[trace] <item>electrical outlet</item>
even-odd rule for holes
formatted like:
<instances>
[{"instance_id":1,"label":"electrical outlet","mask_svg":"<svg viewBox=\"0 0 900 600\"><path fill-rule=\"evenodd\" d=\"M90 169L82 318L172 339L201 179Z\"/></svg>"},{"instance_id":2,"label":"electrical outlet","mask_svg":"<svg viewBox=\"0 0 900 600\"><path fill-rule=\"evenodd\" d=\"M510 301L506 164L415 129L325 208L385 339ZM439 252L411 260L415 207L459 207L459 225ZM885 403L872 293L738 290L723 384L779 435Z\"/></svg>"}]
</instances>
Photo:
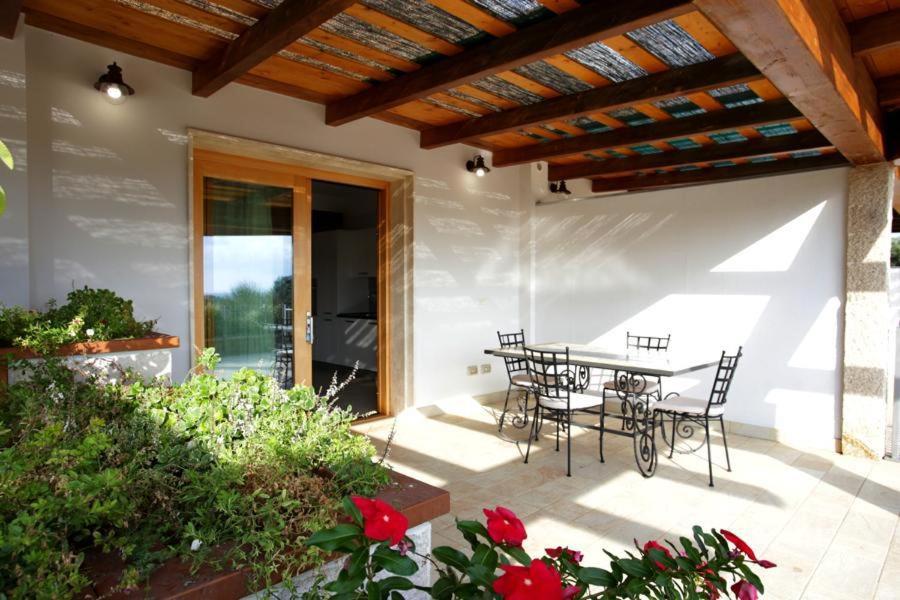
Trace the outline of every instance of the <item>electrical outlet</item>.
<instances>
[{"instance_id":1,"label":"electrical outlet","mask_svg":"<svg viewBox=\"0 0 900 600\"><path fill-rule=\"evenodd\" d=\"M489 364L482 364L481 367L481 373L483 374L490 373L491 371L491 365Z\"/></svg>"},{"instance_id":2,"label":"electrical outlet","mask_svg":"<svg viewBox=\"0 0 900 600\"><path fill-rule=\"evenodd\" d=\"M472 365L467 367L468 375L477 375L478 373L478 366L476 365Z\"/></svg>"}]
</instances>

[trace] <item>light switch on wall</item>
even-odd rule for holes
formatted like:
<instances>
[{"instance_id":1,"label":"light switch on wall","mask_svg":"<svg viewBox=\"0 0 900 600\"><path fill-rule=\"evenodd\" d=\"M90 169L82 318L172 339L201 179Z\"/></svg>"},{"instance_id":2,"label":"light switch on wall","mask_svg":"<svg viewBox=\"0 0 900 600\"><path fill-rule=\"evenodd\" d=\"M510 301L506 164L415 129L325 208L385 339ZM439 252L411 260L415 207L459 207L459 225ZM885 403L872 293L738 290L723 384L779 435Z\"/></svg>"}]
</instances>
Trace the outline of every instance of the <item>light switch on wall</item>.
<instances>
[{"instance_id":1,"label":"light switch on wall","mask_svg":"<svg viewBox=\"0 0 900 600\"><path fill-rule=\"evenodd\" d=\"M478 369L477 365L472 365L467 367L468 374L471 375L477 375L478 373Z\"/></svg>"},{"instance_id":2,"label":"light switch on wall","mask_svg":"<svg viewBox=\"0 0 900 600\"><path fill-rule=\"evenodd\" d=\"M481 373L483 374L490 373L491 371L491 365L489 364L482 364L481 367Z\"/></svg>"}]
</instances>

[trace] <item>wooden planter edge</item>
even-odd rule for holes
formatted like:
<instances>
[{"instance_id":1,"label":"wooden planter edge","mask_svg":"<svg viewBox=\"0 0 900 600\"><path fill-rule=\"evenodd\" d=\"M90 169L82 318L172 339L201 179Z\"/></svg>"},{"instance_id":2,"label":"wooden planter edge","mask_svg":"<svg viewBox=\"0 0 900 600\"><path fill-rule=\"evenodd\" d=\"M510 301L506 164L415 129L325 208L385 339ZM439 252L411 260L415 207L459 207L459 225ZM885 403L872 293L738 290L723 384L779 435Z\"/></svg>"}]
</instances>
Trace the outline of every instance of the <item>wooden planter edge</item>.
<instances>
[{"instance_id":1,"label":"wooden planter edge","mask_svg":"<svg viewBox=\"0 0 900 600\"><path fill-rule=\"evenodd\" d=\"M180 337L156 332L152 332L148 335L140 338L119 339L104 341L80 342L61 346L54 356L73 356L77 355L140 351L167 348L176 348L180 346ZM16 347L0 347L0 360L5 360L10 356L14 359L29 359L40 358L40 356L27 349Z\"/></svg>"}]
</instances>

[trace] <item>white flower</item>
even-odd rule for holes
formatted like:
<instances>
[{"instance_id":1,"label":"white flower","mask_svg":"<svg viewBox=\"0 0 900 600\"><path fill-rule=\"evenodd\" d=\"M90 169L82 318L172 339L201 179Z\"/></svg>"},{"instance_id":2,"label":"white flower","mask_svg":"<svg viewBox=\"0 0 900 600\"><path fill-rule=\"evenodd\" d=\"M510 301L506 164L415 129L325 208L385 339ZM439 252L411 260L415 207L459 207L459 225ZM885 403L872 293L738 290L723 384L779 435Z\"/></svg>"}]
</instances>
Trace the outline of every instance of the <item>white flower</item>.
<instances>
[{"instance_id":1,"label":"white flower","mask_svg":"<svg viewBox=\"0 0 900 600\"><path fill-rule=\"evenodd\" d=\"M191 544L190 549L191 551L195 551L199 550L203 543L202 541L198 539L194 539Z\"/></svg>"},{"instance_id":2,"label":"white flower","mask_svg":"<svg viewBox=\"0 0 900 600\"><path fill-rule=\"evenodd\" d=\"M88 337L93 337L95 333L94 329L90 328L85 332Z\"/></svg>"}]
</instances>

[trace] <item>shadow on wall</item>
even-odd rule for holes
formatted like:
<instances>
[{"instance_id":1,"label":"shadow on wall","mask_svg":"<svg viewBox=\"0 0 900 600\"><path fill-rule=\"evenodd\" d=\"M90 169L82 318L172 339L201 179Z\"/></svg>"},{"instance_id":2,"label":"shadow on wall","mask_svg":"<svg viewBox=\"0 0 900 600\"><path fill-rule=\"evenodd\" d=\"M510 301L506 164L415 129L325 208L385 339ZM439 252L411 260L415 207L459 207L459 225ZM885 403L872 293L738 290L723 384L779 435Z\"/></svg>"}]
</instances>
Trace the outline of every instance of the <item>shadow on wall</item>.
<instances>
[{"instance_id":1,"label":"shadow on wall","mask_svg":"<svg viewBox=\"0 0 900 600\"><path fill-rule=\"evenodd\" d=\"M843 222L846 175L842 169L828 172L556 205L536 209L535 339L624 346L626 331L647 335L672 334L672 351L717 355L743 344L745 357L735 383L728 407L729 420L777 429L791 439L827 448L839 430L837 396L840 387L838 370L843 269ZM667 381L667 389L698 397L708 397L712 373L710 369L694 377Z\"/></svg>"}]
</instances>

